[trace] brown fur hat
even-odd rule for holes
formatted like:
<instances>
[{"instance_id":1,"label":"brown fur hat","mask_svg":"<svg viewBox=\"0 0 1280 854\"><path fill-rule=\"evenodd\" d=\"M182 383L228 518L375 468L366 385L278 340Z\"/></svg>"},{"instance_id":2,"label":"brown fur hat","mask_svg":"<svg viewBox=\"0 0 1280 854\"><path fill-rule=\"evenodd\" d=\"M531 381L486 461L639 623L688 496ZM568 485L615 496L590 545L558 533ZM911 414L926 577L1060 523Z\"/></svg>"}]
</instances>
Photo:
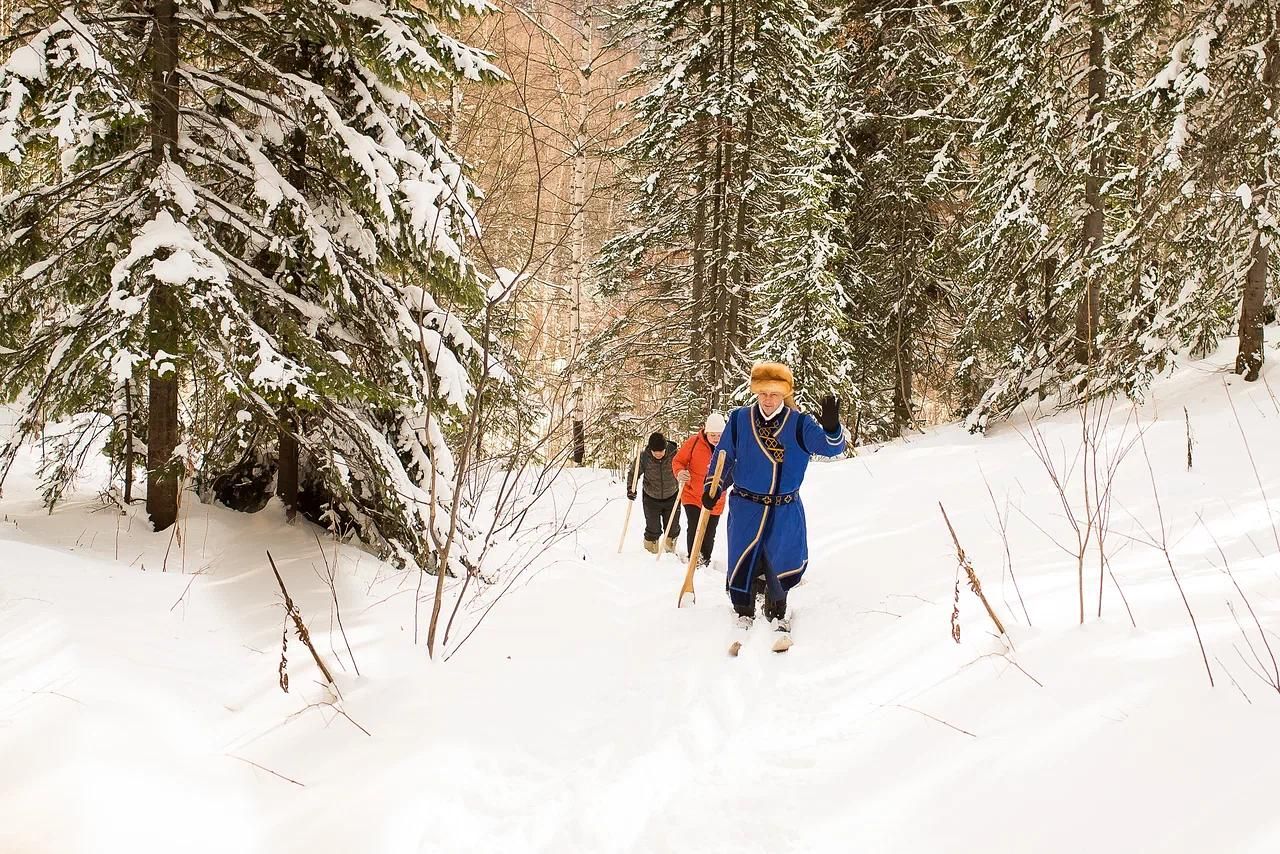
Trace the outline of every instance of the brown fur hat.
<instances>
[{"instance_id":1,"label":"brown fur hat","mask_svg":"<svg viewBox=\"0 0 1280 854\"><path fill-rule=\"evenodd\" d=\"M792 372L785 364L774 362L762 362L754 364L751 374L750 390L754 394L765 392L774 392L782 394L790 398L794 387L794 381Z\"/></svg>"}]
</instances>

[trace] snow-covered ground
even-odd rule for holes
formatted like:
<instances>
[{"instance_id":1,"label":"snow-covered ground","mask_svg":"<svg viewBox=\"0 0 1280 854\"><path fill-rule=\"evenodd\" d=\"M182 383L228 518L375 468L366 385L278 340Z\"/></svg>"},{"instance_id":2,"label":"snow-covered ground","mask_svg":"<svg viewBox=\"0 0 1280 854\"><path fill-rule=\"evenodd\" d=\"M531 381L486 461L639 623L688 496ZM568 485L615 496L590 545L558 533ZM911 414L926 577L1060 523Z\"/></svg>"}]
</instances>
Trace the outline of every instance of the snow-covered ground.
<instances>
[{"instance_id":1,"label":"snow-covered ground","mask_svg":"<svg viewBox=\"0 0 1280 854\"><path fill-rule=\"evenodd\" d=\"M795 648L779 657L759 625L739 658L727 657L731 618L719 573L700 571L696 608L676 610L682 564L643 553L636 516L624 555L615 552L625 505L608 472L573 471L557 487L587 523L520 579L449 661L432 663L413 641L413 582L347 545L338 550L337 596L359 677L335 620L312 527L282 527L276 505L253 517L188 501L181 539L148 533L140 506L124 518L101 508L92 484L50 517L38 507L28 455L0 501L0 852L307 852L620 851L1273 852L1280 849L1280 770L1273 758L1280 704L1268 644L1280 650L1280 469L1277 353L1260 383L1246 384L1229 373L1230 346L1208 360L1186 362L1135 412L1118 403L1107 434L1111 449L1143 428L1160 507L1140 444L1131 449L1117 476L1107 550L1138 627L1134 628L1110 578L1097 619L1097 555L1086 562L1087 622L1079 626L1075 560L1051 541L1075 542L1056 491L1030 448L1027 424L1001 424L983 439L951 426L812 469L803 493L811 522L812 571L793 595ZM277 685L284 612L264 552L269 547L342 689L344 718L327 700L306 650L290 637L288 695ZM961 644L950 635L957 560L937 503L942 501L1012 642L998 641L976 596L960 588ZM1068 412L1038 423L1052 454L1070 461L1080 442L1081 418ZM1142 541L1159 537L1161 512L1185 603L1162 552ZM1011 581L997 515L1007 516L1008 551L1031 625ZM1187 606L1196 617L1216 686L1211 689ZM453 646L477 618L482 601L458 619ZM1259 475L1250 462L1230 401L1249 439ZM1223 571L1219 544L1248 603ZM1187 419L1196 442L1187 470Z\"/></svg>"}]
</instances>

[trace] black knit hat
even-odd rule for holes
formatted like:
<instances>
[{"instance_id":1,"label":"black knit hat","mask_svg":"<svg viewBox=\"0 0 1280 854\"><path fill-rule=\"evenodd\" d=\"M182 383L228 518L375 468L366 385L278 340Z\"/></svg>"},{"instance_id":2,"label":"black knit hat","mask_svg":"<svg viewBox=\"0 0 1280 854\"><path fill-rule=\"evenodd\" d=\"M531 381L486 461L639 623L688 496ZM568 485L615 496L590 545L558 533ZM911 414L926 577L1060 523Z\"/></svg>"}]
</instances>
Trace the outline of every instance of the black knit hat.
<instances>
[{"instance_id":1,"label":"black knit hat","mask_svg":"<svg viewBox=\"0 0 1280 854\"><path fill-rule=\"evenodd\" d=\"M655 432L648 438L648 450L653 451L665 451L667 448L666 440L661 432Z\"/></svg>"}]
</instances>

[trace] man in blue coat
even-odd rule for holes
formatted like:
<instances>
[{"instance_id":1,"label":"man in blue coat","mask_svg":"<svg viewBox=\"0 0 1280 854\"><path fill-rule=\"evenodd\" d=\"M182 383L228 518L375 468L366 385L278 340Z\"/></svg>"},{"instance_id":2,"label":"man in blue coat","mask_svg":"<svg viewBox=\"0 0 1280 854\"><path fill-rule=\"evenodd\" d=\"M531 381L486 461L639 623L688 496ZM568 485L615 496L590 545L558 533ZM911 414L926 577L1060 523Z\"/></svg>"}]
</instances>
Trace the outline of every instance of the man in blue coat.
<instances>
[{"instance_id":1,"label":"man in blue coat","mask_svg":"<svg viewBox=\"0 0 1280 854\"><path fill-rule=\"evenodd\" d=\"M776 622L776 628L786 633L786 593L800 581L808 565L806 518L798 493L812 455L837 456L846 448L837 399L830 394L821 399L821 415L817 419L794 408L792 371L781 363L759 363L753 367L750 386L757 402L731 412L715 453L726 455L720 490L712 490L710 475L704 484L703 507L713 506L721 491L732 486L728 508L728 559L727 588L735 610L746 626L755 615L757 593L765 593L765 618Z\"/></svg>"}]
</instances>

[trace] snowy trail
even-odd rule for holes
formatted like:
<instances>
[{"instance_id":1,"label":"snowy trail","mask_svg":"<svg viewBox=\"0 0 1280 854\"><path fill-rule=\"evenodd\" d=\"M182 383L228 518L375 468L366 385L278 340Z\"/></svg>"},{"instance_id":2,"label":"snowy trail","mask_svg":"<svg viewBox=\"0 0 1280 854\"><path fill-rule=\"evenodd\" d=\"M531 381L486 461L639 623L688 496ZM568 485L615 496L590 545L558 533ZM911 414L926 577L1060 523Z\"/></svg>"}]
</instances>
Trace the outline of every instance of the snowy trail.
<instances>
[{"instance_id":1,"label":"snowy trail","mask_svg":"<svg viewBox=\"0 0 1280 854\"><path fill-rule=\"evenodd\" d=\"M1139 623L1133 629L1112 585L1105 586L1104 617L1078 625L1075 564L1037 528L1068 537L1060 503L1014 424L975 438L952 426L811 469L805 488L814 568L793 595L796 646L783 657L768 652L769 634L758 624L739 659L725 655L732 619L720 572L699 571L696 607L676 609L683 562L642 553L635 517L624 555L616 555L623 489L604 472L566 475L579 514L599 514L517 584L449 663L431 663L413 642L413 588L406 577L347 546L338 551L343 618L362 676L355 677L332 617L311 527L281 528L274 508L249 517L191 502L183 546L146 532L140 509L121 521L84 498L45 516L28 485L5 493L0 555L0 852L172 851L174 838L194 852L714 851L1276 851L1280 837L1272 803L1280 772L1269 759L1280 695L1265 684L1226 602L1247 616L1197 515L1217 539L1266 631L1280 631L1280 563L1264 493L1280 511L1280 458L1263 452L1280 421L1268 388L1227 377L1225 351L1161 381L1141 414L1178 572L1202 632L1218 687L1210 689L1186 612L1161 553L1136 541L1156 523L1149 475L1140 454L1127 460L1116 489L1112 566ZM324 706L314 667L297 641L289 643L290 694L276 685L283 611L262 551L269 546L326 659L342 662L343 709L372 736ZM942 500L1017 650L1007 652L970 591L961 588L961 645L949 636L956 557L936 504ZM1000 504L1010 500L1009 549L1034 626L1029 626L1003 566L1005 551L983 476ZM1079 422L1070 412L1040 423L1054 451L1078 441ZM1222 386L1225 378L1259 464L1260 492ZM1185 470L1185 405L1197 440L1193 470ZM1096 609L1096 562L1086 577L1089 608ZM1270 663L1248 616L1242 618L1255 649Z\"/></svg>"}]
</instances>

